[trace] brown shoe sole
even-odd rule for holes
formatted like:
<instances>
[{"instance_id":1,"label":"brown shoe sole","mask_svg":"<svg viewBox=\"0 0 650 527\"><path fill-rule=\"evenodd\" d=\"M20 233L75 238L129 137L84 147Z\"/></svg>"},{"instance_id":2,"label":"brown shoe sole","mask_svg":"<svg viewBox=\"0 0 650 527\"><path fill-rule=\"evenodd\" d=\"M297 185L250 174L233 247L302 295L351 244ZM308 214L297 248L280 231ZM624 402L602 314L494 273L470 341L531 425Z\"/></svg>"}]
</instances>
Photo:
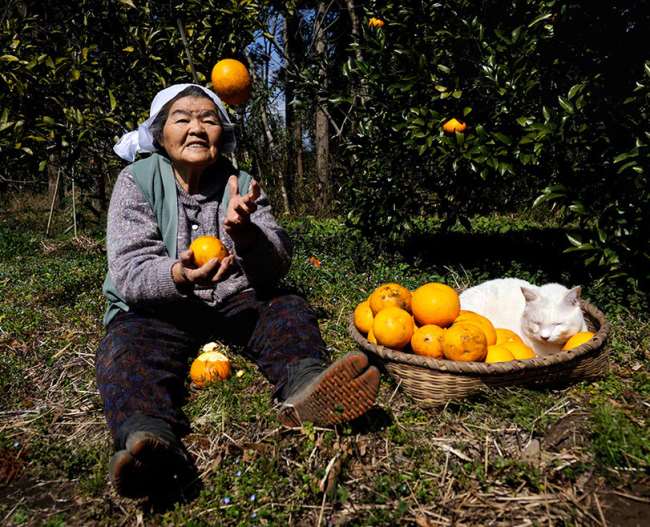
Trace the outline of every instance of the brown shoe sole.
<instances>
[{"instance_id":1,"label":"brown shoe sole","mask_svg":"<svg viewBox=\"0 0 650 527\"><path fill-rule=\"evenodd\" d=\"M278 418L285 426L299 426L306 421L319 425L331 425L350 421L362 415L373 406L379 389L380 374L377 368L373 366L368 367L368 359L362 352L352 352L335 362L294 396L289 397L282 405Z\"/></svg>"},{"instance_id":2,"label":"brown shoe sole","mask_svg":"<svg viewBox=\"0 0 650 527\"><path fill-rule=\"evenodd\" d=\"M150 493L153 481L151 468L165 462L165 457L170 455L170 445L154 434L142 431L138 431L129 435L126 444L126 448L117 452L112 456L109 466L111 481L117 492L122 496L132 498L144 497Z\"/></svg>"}]
</instances>

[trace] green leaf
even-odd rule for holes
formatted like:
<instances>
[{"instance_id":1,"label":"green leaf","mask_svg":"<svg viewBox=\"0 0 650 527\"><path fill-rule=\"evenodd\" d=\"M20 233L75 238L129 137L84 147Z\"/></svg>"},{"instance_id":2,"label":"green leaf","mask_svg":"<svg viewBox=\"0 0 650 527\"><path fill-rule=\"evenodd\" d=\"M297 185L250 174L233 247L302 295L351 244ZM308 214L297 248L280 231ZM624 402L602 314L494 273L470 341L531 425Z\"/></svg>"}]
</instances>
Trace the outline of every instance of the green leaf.
<instances>
[{"instance_id":1,"label":"green leaf","mask_svg":"<svg viewBox=\"0 0 650 527\"><path fill-rule=\"evenodd\" d=\"M493 132L493 134L492 135L498 139L503 143L507 145L511 145L512 143L512 139L508 136L507 135L500 132Z\"/></svg>"},{"instance_id":2,"label":"green leaf","mask_svg":"<svg viewBox=\"0 0 650 527\"><path fill-rule=\"evenodd\" d=\"M112 113L116 107L117 103L114 95L112 91L109 89L108 91L109 95L110 107Z\"/></svg>"},{"instance_id":3,"label":"green leaf","mask_svg":"<svg viewBox=\"0 0 650 527\"><path fill-rule=\"evenodd\" d=\"M574 113L574 109L572 104L567 100L560 96L558 96L558 100L560 105L567 113L572 114Z\"/></svg>"},{"instance_id":4,"label":"green leaf","mask_svg":"<svg viewBox=\"0 0 650 527\"><path fill-rule=\"evenodd\" d=\"M548 13L535 18L528 26L528 28L531 28L540 23L552 17L552 13Z\"/></svg>"},{"instance_id":5,"label":"green leaf","mask_svg":"<svg viewBox=\"0 0 650 527\"><path fill-rule=\"evenodd\" d=\"M0 56L0 61L10 62L14 62L19 61L19 58L13 55L4 55Z\"/></svg>"},{"instance_id":6,"label":"green leaf","mask_svg":"<svg viewBox=\"0 0 650 527\"><path fill-rule=\"evenodd\" d=\"M570 100L583 88L584 84L580 83L573 85L570 89L568 93L568 99Z\"/></svg>"},{"instance_id":7,"label":"green leaf","mask_svg":"<svg viewBox=\"0 0 650 527\"><path fill-rule=\"evenodd\" d=\"M451 70L450 68L442 64L438 64L437 66L437 70L438 69L444 73L448 74Z\"/></svg>"},{"instance_id":8,"label":"green leaf","mask_svg":"<svg viewBox=\"0 0 650 527\"><path fill-rule=\"evenodd\" d=\"M135 4L134 4L133 0L119 0L120 2L121 3L127 6L132 8L136 8Z\"/></svg>"}]
</instances>

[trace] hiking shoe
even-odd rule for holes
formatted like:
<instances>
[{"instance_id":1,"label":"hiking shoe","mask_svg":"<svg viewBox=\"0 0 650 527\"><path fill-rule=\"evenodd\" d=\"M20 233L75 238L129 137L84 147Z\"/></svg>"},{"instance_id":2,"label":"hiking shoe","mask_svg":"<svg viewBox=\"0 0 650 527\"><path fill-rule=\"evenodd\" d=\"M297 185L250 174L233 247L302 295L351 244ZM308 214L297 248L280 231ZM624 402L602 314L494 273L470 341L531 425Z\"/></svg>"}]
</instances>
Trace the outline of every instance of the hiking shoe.
<instances>
[{"instance_id":1,"label":"hiking shoe","mask_svg":"<svg viewBox=\"0 0 650 527\"><path fill-rule=\"evenodd\" d=\"M112 483L120 496L131 498L138 498L155 494L175 479L175 474L185 465L190 462L178 444L171 443L163 438L151 432L145 431L137 431L129 434L126 443L126 448L117 452L112 456L109 466L109 471Z\"/></svg>"},{"instance_id":2,"label":"hiking shoe","mask_svg":"<svg viewBox=\"0 0 650 527\"><path fill-rule=\"evenodd\" d=\"M282 403L278 418L283 425L290 426L300 426L305 420L318 425L331 425L349 421L359 417L372 407L378 392L380 374L377 368L369 365L366 355L360 352L352 352L339 359L289 397Z\"/></svg>"}]
</instances>

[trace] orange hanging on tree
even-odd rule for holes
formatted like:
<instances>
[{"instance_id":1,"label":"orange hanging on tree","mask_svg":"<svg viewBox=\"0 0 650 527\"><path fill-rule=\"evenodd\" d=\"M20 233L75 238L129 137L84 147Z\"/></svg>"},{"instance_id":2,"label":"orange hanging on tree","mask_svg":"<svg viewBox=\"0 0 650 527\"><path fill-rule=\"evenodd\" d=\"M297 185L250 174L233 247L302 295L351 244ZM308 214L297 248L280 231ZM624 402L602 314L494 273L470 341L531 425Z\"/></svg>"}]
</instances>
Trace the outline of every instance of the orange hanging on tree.
<instances>
[{"instance_id":1,"label":"orange hanging on tree","mask_svg":"<svg viewBox=\"0 0 650 527\"><path fill-rule=\"evenodd\" d=\"M441 126L446 133L452 134L456 132L460 132L461 133L465 131L467 127L466 123L460 121L455 118L451 118Z\"/></svg>"},{"instance_id":2,"label":"orange hanging on tree","mask_svg":"<svg viewBox=\"0 0 650 527\"><path fill-rule=\"evenodd\" d=\"M246 102L250 98L251 92L251 79L247 69L240 61L233 59L223 59L214 66L211 73L211 79L213 87L219 97L225 102L230 105L238 105Z\"/></svg>"}]
</instances>

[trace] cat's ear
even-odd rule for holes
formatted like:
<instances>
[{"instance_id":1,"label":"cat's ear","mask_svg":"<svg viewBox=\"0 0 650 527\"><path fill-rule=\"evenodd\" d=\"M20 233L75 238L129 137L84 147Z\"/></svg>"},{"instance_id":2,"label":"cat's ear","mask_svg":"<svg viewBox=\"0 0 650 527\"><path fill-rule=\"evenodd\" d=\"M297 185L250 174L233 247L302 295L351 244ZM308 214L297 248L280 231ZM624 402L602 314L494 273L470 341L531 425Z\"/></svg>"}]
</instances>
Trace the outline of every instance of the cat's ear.
<instances>
[{"instance_id":1,"label":"cat's ear","mask_svg":"<svg viewBox=\"0 0 650 527\"><path fill-rule=\"evenodd\" d=\"M538 299L538 293L534 290L530 288L523 286L521 286L521 291L525 298L526 302L532 302Z\"/></svg>"},{"instance_id":2,"label":"cat's ear","mask_svg":"<svg viewBox=\"0 0 650 527\"><path fill-rule=\"evenodd\" d=\"M576 286L568 291L565 297L565 302L571 306L575 306L579 304L579 300L581 295L581 286Z\"/></svg>"}]
</instances>

